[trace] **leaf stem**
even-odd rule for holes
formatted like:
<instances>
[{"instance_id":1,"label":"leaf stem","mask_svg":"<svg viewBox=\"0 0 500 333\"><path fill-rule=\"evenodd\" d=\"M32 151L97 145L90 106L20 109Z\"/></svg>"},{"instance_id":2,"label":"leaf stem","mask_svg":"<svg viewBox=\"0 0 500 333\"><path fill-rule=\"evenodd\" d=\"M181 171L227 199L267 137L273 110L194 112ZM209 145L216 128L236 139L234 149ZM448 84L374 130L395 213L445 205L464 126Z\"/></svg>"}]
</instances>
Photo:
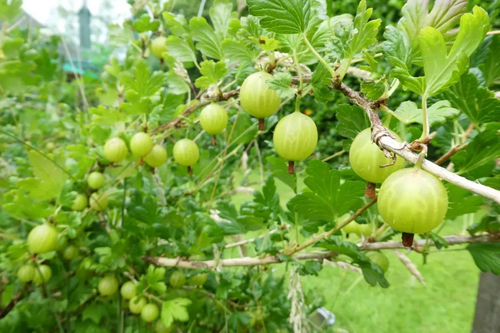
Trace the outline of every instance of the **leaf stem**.
<instances>
[{"instance_id":1,"label":"leaf stem","mask_svg":"<svg viewBox=\"0 0 500 333\"><path fill-rule=\"evenodd\" d=\"M305 33L302 33L302 36L305 43L308 47L309 49L318 60L328 70L332 76L332 78L335 78L336 77L336 73L321 55L320 56L311 44L307 37Z\"/></svg>"},{"instance_id":2,"label":"leaf stem","mask_svg":"<svg viewBox=\"0 0 500 333\"><path fill-rule=\"evenodd\" d=\"M422 97L422 106L423 124L423 128L422 135L419 140L421 142L422 142L428 137L430 129L429 127L427 109L427 97L428 96L424 95Z\"/></svg>"}]
</instances>

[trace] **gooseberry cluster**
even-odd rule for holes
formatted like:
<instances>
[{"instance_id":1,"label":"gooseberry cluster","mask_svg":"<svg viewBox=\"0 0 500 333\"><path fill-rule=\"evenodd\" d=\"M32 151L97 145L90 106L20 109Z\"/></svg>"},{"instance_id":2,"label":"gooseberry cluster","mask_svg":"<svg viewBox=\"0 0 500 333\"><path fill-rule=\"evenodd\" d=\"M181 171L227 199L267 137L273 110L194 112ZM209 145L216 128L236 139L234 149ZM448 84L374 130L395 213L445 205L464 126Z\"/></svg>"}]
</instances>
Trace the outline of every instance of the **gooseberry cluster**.
<instances>
[{"instance_id":1,"label":"gooseberry cluster","mask_svg":"<svg viewBox=\"0 0 500 333\"><path fill-rule=\"evenodd\" d=\"M421 169L419 165L404 169L404 160L397 155L393 159L387 158L382 151L371 139L371 132L369 128L360 132L353 141L349 154L349 160L352 168L358 176L370 183L381 183L377 204L380 215L387 224L403 233L403 245L411 247L413 243L413 234L429 232L435 228L443 221L448 209L448 197L446 189L440 180L431 174ZM347 232L362 233L355 223L350 223L343 229ZM391 133L395 138L400 139L395 133Z\"/></svg>"}]
</instances>

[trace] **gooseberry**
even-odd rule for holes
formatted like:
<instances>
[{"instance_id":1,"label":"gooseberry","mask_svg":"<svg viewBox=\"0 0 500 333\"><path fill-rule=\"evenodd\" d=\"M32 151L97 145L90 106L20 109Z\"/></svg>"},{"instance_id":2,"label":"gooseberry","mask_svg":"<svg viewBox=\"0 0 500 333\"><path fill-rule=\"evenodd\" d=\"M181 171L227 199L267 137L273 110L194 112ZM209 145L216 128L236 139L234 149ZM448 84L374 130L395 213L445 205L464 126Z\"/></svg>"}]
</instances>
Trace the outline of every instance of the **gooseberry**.
<instances>
[{"instance_id":1,"label":"gooseberry","mask_svg":"<svg viewBox=\"0 0 500 333\"><path fill-rule=\"evenodd\" d=\"M276 90L272 90L266 82L266 81L274 77L270 74L262 71L250 75L246 78L241 87L240 94L240 102L243 109L253 116L259 119L259 130L265 130L263 119L270 116L278 110L282 100L277 95Z\"/></svg>"},{"instance_id":2,"label":"gooseberry","mask_svg":"<svg viewBox=\"0 0 500 333\"><path fill-rule=\"evenodd\" d=\"M109 201L107 194L103 193L94 192L90 197L90 205L92 209L96 211L100 211L104 210L108 207Z\"/></svg>"},{"instance_id":3,"label":"gooseberry","mask_svg":"<svg viewBox=\"0 0 500 333\"><path fill-rule=\"evenodd\" d=\"M151 47L151 51L154 55L160 59L163 59L163 53L167 52L167 48L166 44L167 38L163 36L159 36L152 41Z\"/></svg>"},{"instance_id":4,"label":"gooseberry","mask_svg":"<svg viewBox=\"0 0 500 333\"><path fill-rule=\"evenodd\" d=\"M144 161L150 166L154 168L160 166L166 162L167 158L167 152L165 148L160 145L156 144L157 145L154 145L151 151L144 157Z\"/></svg>"},{"instance_id":5,"label":"gooseberry","mask_svg":"<svg viewBox=\"0 0 500 333\"><path fill-rule=\"evenodd\" d=\"M52 275L52 272L51 268L47 265L39 265L39 266L35 268L35 272L33 277L33 281L37 284L47 283L50 279Z\"/></svg>"},{"instance_id":6,"label":"gooseberry","mask_svg":"<svg viewBox=\"0 0 500 333\"><path fill-rule=\"evenodd\" d=\"M273 135L274 146L279 155L290 162L299 161L308 157L313 153L318 141L318 133L317 128L313 120L309 117L297 111L284 117L278 122ZM291 171L289 168L289 173L293 173L293 163L290 163Z\"/></svg>"},{"instance_id":7,"label":"gooseberry","mask_svg":"<svg viewBox=\"0 0 500 333\"><path fill-rule=\"evenodd\" d=\"M28 264L20 267L17 273L17 276L20 282L25 283L31 281L34 277L35 273L35 269L33 265Z\"/></svg>"},{"instance_id":8,"label":"gooseberry","mask_svg":"<svg viewBox=\"0 0 500 333\"><path fill-rule=\"evenodd\" d=\"M153 142L150 135L146 133L142 132L139 132L134 135L130 141L130 148L133 155L140 157L142 157L149 153L153 147Z\"/></svg>"},{"instance_id":9,"label":"gooseberry","mask_svg":"<svg viewBox=\"0 0 500 333\"><path fill-rule=\"evenodd\" d=\"M392 174L385 180L380 189L377 206L381 216L386 223L395 229L407 234L424 233L431 231L439 225L443 220L447 212L448 206L448 197L446 189L440 180L431 174L419 168L415 167L397 171Z\"/></svg>"},{"instance_id":10,"label":"gooseberry","mask_svg":"<svg viewBox=\"0 0 500 333\"><path fill-rule=\"evenodd\" d=\"M105 158L111 162L116 163L120 162L121 161L126 158L128 152L127 147L124 141L120 138L112 138L107 141L104 148L104 152Z\"/></svg>"},{"instance_id":11,"label":"gooseberry","mask_svg":"<svg viewBox=\"0 0 500 333\"><path fill-rule=\"evenodd\" d=\"M32 253L41 254L49 252L55 250L57 246L58 242L58 233L56 229L51 225L47 224L43 224L37 226L31 230L28 236L28 242L29 248Z\"/></svg>"},{"instance_id":12,"label":"gooseberry","mask_svg":"<svg viewBox=\"0 0 500 333\"><path fill-rule=\"evenodd\" d=\"M207 279L207 274L205 273L202 273L195 275L191 277L191 283L196 286L203 286L205 283Z\"/></svg>"},{"instance_id":13,"label":"gooseberry","mask_svg":"<svg viewBox=\"0 0 500 333\"><path fill-rule=\"evenodd\" d=\"M135 283L131 281L126 281L122 286L120 290L121 294L124 299L131 299L136 296L136 285Z\"/></svg>"},{"instance_id":14,"label":"gooseberry","mask_svg":"<svg viewBox=\"0 0 500 333\"><path fill-rule=\"evenodd\" d=\"M146 299L142 296L136 296L132 298L129 303L129 310L134 314L139 314L147 303Z\"/></svg>"},{"instance_id":15,"label":"gooseberry","mask_svg":"<svg viewBox=\"0 0 500 333\"><path fill-rule=\"evenodd\" d=\"M189 167L197 162L199 158L199 149L195 142L191 140L187 139L181 139L175 143L173 150L173 154L175 161L179 164L183 166L187 166Z\"/></svg>"},{"instance_id":16,"label":"gooseberry","mask_svg":"<svg viewBox=\"0 0 500 333\"><path fill-rule=\"evenodd\" d=\"M186 281L186 277L184 273L181 271L174 271L170 277L169 281L171 286L175 288L179 288L183 287Z\"/></svg>"},{"instance_id":17,"label":"gooseberry","mask_svg":"<svg viewBox=\"0 0 500 333\"><path fill-rule=\"evenodd\" d=\"M165 327L162 322L163 321L159 320L155 323L155 332L158 333L169 333L173 331L174 327L174 325L170 325L169 327Z\"/></svg>"},{"instance_id":18,"label":"gooseberry","mask_svg":"<svg viewBox=\"0 0 500 333\"><path fill-rule=\"evenodd\" d=\"M399 156L396 156L396 161L393 165L381 168L380 166L387 165L392 163L392 159L385 157L382 151L371 139L371 129L367 128L359 133L355 138L351 145L349 153L349 161L354 172L359 176L368 182L375 183L381 183L390 175L394 172L403 168L405 164L405 160ZM398 141L402 141L395 133L391 131L391 133Z\"/></svg>"},{"instance_id":19,"label":"gooseberry","mask_svg":"<svg viewBox=\"0 0 500 333\"><path fill-rule=\"evenodd\" d=\"M95 171L91 173L90 173L87 179L87 183L89 187L96 190L101 188L103 187L105 182L105 178L103 174L99 172Z\"/></svg>"},{"instance_id":20,"label":"gooseberry","mask_svg":"<svg viewBox=\"0 0 500 333\"><path fill-rule=\"evenodd\" d=\"M153 303L148 303L142 308L141 313L141 317L143 321L148 322L152 322L158 318L159 313L159 309L157 305Z\"/></svg>"},{"instance_id":21,"label":"gooseberry","mask_svg":"<svg viewBox=\"0 0 500 333\"><path fill-rule=\"evenodd\" d=\"M222 132L225 128L228 122L228 115L226 110L219 104L211 103L203 109L200 115L200 123L202 127L208 134L212 135L216 135Z\"/></svg>"},{"instance_id":22,"label":"gooseberry","mask_svg":"<svg viewBox=\"0 0 500 333\"><path fill-rule=\"evenodd\" d=\"M63 255L64 259L68 260L72 260L79 256L79 248L74 245L70 245L66 247L67 248L63 251Z\"/></svg>"},{"instance_id":23,"label":"gooseberry","mask_svg":"<svg viewBox=\"0 0 500 333\"><path fill-rule=\"evenodd\" d=\"M115 276L111 275L109 275L104 277L99 281L98 288L99 293L103 296L110 296L116 293L118 289L119 286L118 281Z\"/></svg>"},{"instance_id":24,"label":"gooseberry","mask_svg":"<svg viewBox=\"0 0 500 333\"><path fill-rule=\"evenodd\" d=\"M373 251L366 253L366 255L370 260L376 264L381 267L381 268L385 273L388 269L389 265L389 261L387 257L381 252L377 251Z\"/></svg>"},{"instance_id":25,"label":"gooseberry","mask_svg":"<svg viewBox=\"0 0 500 333\"><path fill-rule=\"evenodd\" d=\"M86 195L82 194L77 194L74 201L72 206L71 209L75 211L80 211L86 208L88 204L88 200Z\"/></svg>"}]
</instances>

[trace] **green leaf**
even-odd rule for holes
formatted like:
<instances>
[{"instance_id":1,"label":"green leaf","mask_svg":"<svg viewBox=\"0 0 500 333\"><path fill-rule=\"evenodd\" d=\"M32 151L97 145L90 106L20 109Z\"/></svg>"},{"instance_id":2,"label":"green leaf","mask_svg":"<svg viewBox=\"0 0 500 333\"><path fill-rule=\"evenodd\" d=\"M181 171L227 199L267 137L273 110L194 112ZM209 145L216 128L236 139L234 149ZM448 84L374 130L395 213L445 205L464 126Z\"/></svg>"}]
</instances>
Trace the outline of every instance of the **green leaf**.
<instances>
[{"instance_id":1,"label":"green leaf","mask_svg":"<svg viewBox=\"0 0 500 333\"><path fill-rule=\"evenodd\" d=\"M223 59L223 55L221 47L221 39L216 35L214 30L207 22L205 18L201 17L195 17L190 20L190 27L193 38L197 41L196 48L204 55L211 58L219 60Z\"/></svg>"},{"instance_id":2,"label":"green leaf","mask_svg":"<svg viewBox=\"0 0 500 333\"><path fill-rule=\"evenodd\" d=\"M467 246L467 249L470 253L479 269L484 272L491 272L496 275L500 274L500 244L496 243L475 243Z\"/></svg>"},{"instance_id":3,"label":"green leaf","mask_svg":"<svg viewBox=\"0 0 500 333\"><path fill-rule=\"evenodd\" d=\"M140 58L134 65L131 72L123 72L120 77L121 83L127 88L126 95L126 99L130 103L123 103L121 107L129 114L133 114L150 113L154 108L155 104L157 104L152 97L159 91L163 84L165 76L163 72L159 71L154 72L152 75L145 60Z\"/></svg>"},{"instance_id":4,"label":"green leaf","mask_svg":"<svg viewBox=\"0 0 500 333\"><path fill-rule=\"evenodd\" d=\"M277 96L284 99L287 98L291 98L295 96L295 90L291 86L292 81L292 77L290 73L277 73L274 77L266 81L266 82L270 89L276 90Z\"/></svg>"},{"instance_id":5,"label":"green leaf","mask_svg":"<svg viewBox=\"0 0 500 333\"><path fill-rule=\"evenodd\" d=\"M135 30L139 33L141 33L149 31L153 31L153 32L158 30L160 26L160 21L158 20L151 20L151 18L148 14L144 14L137 20L133 22L133 26Z\"/></svg>"},{"instance_id":6,"label":"green leaf","mask_svg":"<svg viewBox=\"0 0 500 333\"><path fill-rule=\"evenodd\" d=\"M474 213L480 210L483 204L483 200L480 196L474 195L470 192L455 185L449 183L445 185L447 189L448 193L449 205L448 210L446 215L446 219L453 219L459 216L466 214Z\"/></svg>"},{"instance_id":7,"label":"green leaf","mask_svg":"<svg viewBox=\"0 0 500 333\"><path fill-rule=\"evenodd\" d=\"M189 26L185 18L182 14L176 14L168 12L164 12L163 15L164 21L167 27L169 27L173 35L178 36L184 36L188 34L189 34Z\"/></svg>"},{"instance_id":8,"label":"green leaf","mask_svg":"<svg viewBox=\"0 0 500 333\"><path fill-rule=\"evenodd\" d=\"M167 38L166 45L168 54L173 57L176 61L187 62L196 62L196 56L194 51L188 42L182 39L177 36L172 35Z\"/></svg>"},{"instance_id":9,"label":"green leaf","mask_svg":"<svg viewBox=\"0 0 500 333\"><path fill-rule=\"evenodd\" d=\"M0 0L0 21L7 23L19 17L23 11L22 8L23 1L21 0Z\"/></svg>"},{"instance_id":10,"label":"green leaf","mask_svg":"<svg viewBox=\"0 0 500 333\"><path fill-rule=\"evenodd\" d=\"M388 26L384 34L385 41L381 44L384 52L385 57L391 62L393 66L402 67L406 69L411 68L411 55L412 49L410 43L407 36L402 32L396 28L392 26Z\"/></svg>"},{"instance_id":11,"label":"green leaf","mask_svg":"<svg viewBox=\"0 0 500 333\"><path fill-rule=\"evenodd\" d=\"M165 279L165 275L166 271L165 268L158 268L152 265L150 265L147 270L147 274L142 276L141 281L145 281L149 287L151 289L159 293L165 293L167 289L166 285L164 281Z\"/></svg>"},{"instance_id":12,"label":"green leaf","mask_svg":"<svg viewBox=\"0 0 500 333\"><path fill-rule=\"evenodd\" d=\"M366 0L361 0L357 9L357 14L354 19L353 26L354 30L346 48L345 56L348 58L352 58L363 50L369 47L377 41L376 37L381 23L380 19L369 21L373 11L372 8L367 9Z\"/></svg>"},{"instance_id":13,"label":"green leaf","mask_svg":"<svg viewBox=\"0 0 500 333\"><path fill-rule=\"evenodd\" d=\"M279 179L285 184L289 186L296 193L296 174L289 174L287 164L285 160L278 157L270 156L265 159L271 164L270 170L275 178Z\"/></svg>"},{"instance_id":14,"label":"green leaf","mask_svg":"<svg viewBox=\"0 0 500 333\"><path fill-rule=\"evenodd\" d=\"M453 86L447 91L444 94L450 101L452 105L467 115L471 121L477 124L481 124L500 120L500 100L494 97L494 93L483 87L479 87L478 79L473 73L468 73L463 75L459 82Z\"/></svg>"},{"instance_id":15,"label":"green leaf","mask_svg":"<svg viewBox=\"0 0 500 333\"><path fill-rule=\"evenodd\" d=\"M497 56L500 54L500 35L491 35L486 37L482 45L478 48L477 52L473 56L473 62L475 58L480 58L479 64L476 59L476 65L482 71L485 82L485 85L487 88L494 84L496 80L500 79L500 57Z\"/></svg>"},{"instance_id":16,"label":"green leaf","mask_svg":"<svg viewBox=\"0 0 500 333\"><path fill-rule=\"evenodd\" d=\"M429 1L413 0L408 0L402 10L402 17L398 23L398 29L404 33L411 46L410 52L412 53L412 58L417 57L420 52L419 37L421 30L428 26L433 27L442 34L446 34L449 38L454 37L453 33L448 32L455 27L463 13L467 10L468 1L460 0L436 0L430 14L429 11Z\"/></svg>"},{"instance_id":17,"label":"green leaf","mask_svg":"<svg viewBox=\"0 0 500 333\"><path fill-rule=\"evenodd\" d=\"M260 24L261 26L271 32L283 34L296 34L305 32L310 18L310 0L247 0L247 4L252 15L261 17Z\"/></svg>"},{"instance_id":18,"label":"green leaf","mask_svg":"<svg viewBox=\"0 0 500 333\"><path fill-rule=\"evenodd\" d=\"M429 236L434 243L437 249L447 248L449 245L444 238L433 232L431 232L430 231Z\"/></svg>"},{"instance_id":19,"label":"green leaf","mask_svg":"<svg viewBox=\"0 0 500 333\"><path fill-rule=\"evenodd\" d=\"M312 160L306 169L308 176L304 179L304 183L313 192L303 192L293 197L289 202L289 206L294 210L300 213L302 217L311 220L320 220L330 222L350 211L357 209L362 206L363 202L361 199L364 193L365 185L362 181L346 181L341 183L340 171L333 169L327 164L318 160Z\"/></svg>"},{"instance_id":20,"label":"green leaf","mask_svg":"<svg viewBox=\"0 0 500 333\"><path fill-rule=\"evenodd\" d=\"M227 58L232 62L244 63L245 62L251 62L255 61L258 55L257 51L248 47L248 45L241 41L237 41L230 39L225 39L221 45L223 53L225 58Z\"/></svg>"},{"instance_id":21,"label":"green leaf","mask_svg":"<svg viewBox=\"0 0 500 333\"><path fill-rule=\"evenodd\" d=\"M227 35L231 19L237 17L237 14L232 12L233 4L225 0L216 0L213 5L210 9L209 15L215 31L221 40L227 37Z\"/></svg>"},{"instance_id":22,"label":"green leaf","mask_svg":"<svg viewBox=\"0 0 500 333\"><path fill-rule=\"evenodd\" d=\"M280 41L266 36L260 36L259 38L250 36L252 37L247 37L251 40L261 49L264 51L269 52L279 49L280 45Z\"/></svg>"},{"instance_id":23,"label":"green leaf","mask_svg":"<svg viewBox=\"0 0 500 333\"><path fill-rule=\"evenodd\" d=\"M99 324L104 316L107 316L108 310L107 312L108 307L105 304L96 302L92 304L85 307L82 313L82 319L84 320L89 319L95 323L95 324Z\"/></svg>"},{"instance_id":24,"label":"green leaf","mask_svg":"<svg viewBox=\"0 0 500 333\"><path fill-rule=\"evenodd\" d=\"M174 320L185 322L189 320L189 314L186 308L193 302L189 299L185 298L177 298L172 300L166 301L163 304L161 312L161 321L165 327L169 327L173 324Z\"/></svg>"},{"instance_id":25,"label":"green leaf","mask_svg":"<svg viewBox=\"0 0 500 333\"><path fill-rule=\"evenodd\" d=\"M444 123L448 119L457 116L460 111L450 106L450 102L443 100L444 101L439 101L427 108L429 125L432 126L436 124ZM418 123L423 125L423 115L422 111L413 101L407 101L402 103L395 112L401 119L405 124Z\"/></svg>"},{"instance_id":26,"label":"green leaf","mask_svg":"<svg viewBox=\"0 0 500 333\"><path fill-rule=\"evenodd\" d=\"M212 60L207 60L201 63L201 67L200 71L202 76L198 78L195 82L195 86L202 89L207 89L211 85L217 85L218 81L226 75L227 71L226 65L224 61L221 61L216 63Z\"/></svg>"},{"instance_id":27,"label":"green leaf","mask_svg":"<svg viewBox=\"0 0 500 333\"><path fill-rule=\"evenodd\" d=\"M458 82L460 75L464 73L467 67L468 58L477 48L485 37L489 27L489 19L487 14L481 7L475 7L472 14L466 14L461 17L460 29L456 39L450 51L447 51L446 43L444 37L437 29L430 27L423 29L419 36L419 43L422 54L424 71L425 71L425 96L432 96Z\"/></svg>"},{"instance_id":28,"label":"green leaf","mask_svg":"<svg viewBox=\"0 0 500 333\"><path fill-rule=\"evenodd\" d=\"M113 108L107 108L102 105L97 106L99 107L92 107L90 110L92 122L93 125L104 127L113 127L119 125L117 124L125 122L125 117L122 113L117 110Z\"/></svg>"},{"instance_id":29,"label":"green leaf","mask_svg":"<svg viewBox=\"0 0 500 333\"><path fill-rule=\"evenodd\" d=\"M337 109L337 118L339 122L337 129L340 135L349 138L354 139L357 135L357 134L370 126L369 120L364 111L364 110L357 106L348 105L342 104Z\"/></svg>"},{"instance_id":30,"label":"green leaf","mask_svg":"<svg viewBox=\"0 0 500 333\"><path fill-rule=\"evenodd\" d=\"M486 126L485 130L477 135L464 150L460 151L454 156L451 159L455 166L455 170L460 174L464 174L495 160L496 158L500 158L500 123L496 122L497 123L491 123Z\"/></svg>"},{"instance_id":31,"label":"green leaf","mask_svg":"<svg viewBox=\"0 0 500 333\"><path fill-rule=\"evenodd\" d=\"M377 81L363 81L361 84L361 90L363 94L367 97L372 100L377 100L381 97L383 96L386 91L387 87L385 78Z\"/></svg>"},{"instance_id":32,"label":"green leaf","mask_svg":"<svg viewBox=\"0 0 500 333\"><path fill-rule=\"evenodd\" d=\"M374 286L378 284L383 288L387 288L390 284L385 278L383 270L376 264L369 260L367 256L363 253L362 253L357 245L351 242L342 241L341 237L337 236L334 236L326 241L321 242L318 246L329 250L333 252L345 255L351 258L353 263L361 268L365 279L370 285Z\"/></svg>"},{"instance_id":33,"label":"green leaf","mask_svg":"<svg viewBox=\"0 0 500 333\"><path fill-rule=\"evenodd\" d=\"M28 154L28 156L34 175L41 181L40 186L43 186L44 190L49 198L54 198L59 196L66 180L69 176L55 164L64 165L63 161L61 159L57 160L51 160L36 151L31 150Z\"/></svg>"}]
</instances>

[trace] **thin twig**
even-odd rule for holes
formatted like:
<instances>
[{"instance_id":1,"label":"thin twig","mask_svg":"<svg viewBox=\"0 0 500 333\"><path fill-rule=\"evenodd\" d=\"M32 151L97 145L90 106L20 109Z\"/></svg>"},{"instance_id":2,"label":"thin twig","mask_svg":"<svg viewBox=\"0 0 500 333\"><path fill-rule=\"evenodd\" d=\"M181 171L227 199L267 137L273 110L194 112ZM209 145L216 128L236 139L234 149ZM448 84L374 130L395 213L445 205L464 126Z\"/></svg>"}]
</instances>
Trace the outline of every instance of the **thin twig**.
<instances>
[{"instance_id":1,"label":"thin twig","mask_svg":"<svg viewBox=\"0 0 500 333\"><path fill-rule=\"evenodd\" d=\"M147 262L157 266L168 267L176 267L190 269L195 269L206 268L213 269L217 264L220 267L238 267L264 265L279 263L284 262L277 256L268 256L262 258L246 257L242 258L222 259L217 262L216 260L198 261L180 260L176 258L154 257L143 257L142 259ZM493 237L490 235L482 235L478 236L447 236L442 238L450 245L455 245L475 243L491 243L500 242L500 237ZM388 249L403 249L406 247L400 242L388 241L390 242L383 242L359 244L360 250L365 251ZM300 253L292 257L293 260L322 260L331 258L337 255L335 252L327 251L322 252ZM421 247L425 244L425 240L419 240L414 243L414 247ZM429 241L429 246L435 246L434 242Z\"/></svg>"},{"instance_id":2,"label":"thin twig","mask_svg":"<svg viewBox=\"0 0 500 333\"><path fill-rule=\"evenodd\" d=\"M439 159L434 162L437 165L441 165L454 155L459 151L464 149L468 146L468 142L461 144L453 147L446 153L442 155Z\"/></svg>"}]
</instances>

